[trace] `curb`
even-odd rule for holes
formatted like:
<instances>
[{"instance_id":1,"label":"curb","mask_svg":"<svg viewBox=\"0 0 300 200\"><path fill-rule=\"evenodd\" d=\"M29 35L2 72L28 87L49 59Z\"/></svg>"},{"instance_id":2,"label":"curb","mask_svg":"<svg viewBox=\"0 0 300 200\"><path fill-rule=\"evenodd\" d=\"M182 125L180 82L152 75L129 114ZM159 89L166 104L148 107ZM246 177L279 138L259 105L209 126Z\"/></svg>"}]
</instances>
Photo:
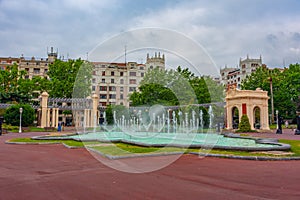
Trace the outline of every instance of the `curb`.
<instances>
[{"instance_id":1,"label":"curb","mask_svg":"<svg viewBox=\"0 0 300 200\"><path fill-rule=\"evenodd\" d=\"M238 156L234 155L220 154L210 154L200 153L190 152L189 154L201 156L208 157L224 158L233 159L251 160L262 161L285 161L296 160L300 160L300 157L277 157L259 156Z\"/></svg>"}]
</instances>

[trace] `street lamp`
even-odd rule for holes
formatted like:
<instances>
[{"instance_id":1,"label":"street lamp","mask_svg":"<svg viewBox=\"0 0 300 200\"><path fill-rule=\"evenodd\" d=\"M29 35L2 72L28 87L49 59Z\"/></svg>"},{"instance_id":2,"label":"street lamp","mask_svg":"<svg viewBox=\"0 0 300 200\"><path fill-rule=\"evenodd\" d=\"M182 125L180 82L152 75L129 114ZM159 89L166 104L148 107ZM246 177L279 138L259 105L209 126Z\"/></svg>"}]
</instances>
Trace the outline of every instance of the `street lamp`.
<instances>
[{"instance_id":1,"label":"street lamp","mask_svg":"<svg viewBox=\"0 0 300 200\"><path fill-rule=\"evenodd\" d=\"M19 110L20 114L20 122L19 129L19 133L22 133L22 122L21 124L22 120L22 114L23 110L22 106Z\"/></svg>"},{"instance_id":2,"label":"street lamp","mask_svg":"<svg viewBox=\"0 0 300 200\"><path fill-rule=\"evenodd\" d=\"M269 77L270 85L271 100L271 116L272 114L271 121L273 125L274 122L274 106L273 91L273 82L272 77Z\"/></svg>"},{"instance_id":3,"label":"street lamp","mask_svg":"<svg viewBox=\"0 0 300 200\"><path fill-rule=\"evenodd\" d=\"M278 122L279 122L278 115L279 113L277 109L276 112L276 119L277 129L279 129Z\"/></svg>"}]
</instances>

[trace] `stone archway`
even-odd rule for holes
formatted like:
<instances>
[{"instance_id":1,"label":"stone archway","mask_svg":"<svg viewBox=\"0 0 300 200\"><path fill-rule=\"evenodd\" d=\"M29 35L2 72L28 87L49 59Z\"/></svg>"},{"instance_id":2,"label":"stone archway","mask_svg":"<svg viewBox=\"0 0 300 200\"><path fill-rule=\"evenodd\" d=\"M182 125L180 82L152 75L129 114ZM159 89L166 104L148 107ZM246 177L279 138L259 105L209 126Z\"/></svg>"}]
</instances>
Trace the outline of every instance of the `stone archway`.
<instances>
[{"instance_id":1,"label":"stone archway","mask_svg":"<svg viewBox=\"0 0 300 200\"><path fill-rule=\"evenodd\" d=\"M231 111L232 115L232 129L238 129L239 121L240 117L239 116L239 109L235 106L233 107L232 108L232 113Z\"/></svg>"},{"instance_id":2,"label":"stone archway","mask_svg":"<svg viewBox=\"0 0 300 200\"><path fill-rule=\"evenodd\" d=\"M259 106L255 106L253 110L253 120L254 124L253 125L255 129L260 129L261 125L261 110Z\"/></svg>"},{"instance_id":3,"label":"stone archway","mask_svg":"<svg viewBox=\"0 0 300 200\"><path fill-rule=\"evenodd\" d=\"M242 115L245 114L248 116L251 127L251 129L255 130L255 121L258 117L255 119L255 110L259 110L259 120L261 130L269 130L268 109L268 102L269 96L268 98L267 91L260 90L259 88L254 91L252 90L238 90L235 88L231 88L227 91L226 100L226 117L227 115L226 124L226 129L232 129L234 124L233 121L234 116L233 109L237 108L239 112L239 122Z\"/></svg>"}]
</instances>

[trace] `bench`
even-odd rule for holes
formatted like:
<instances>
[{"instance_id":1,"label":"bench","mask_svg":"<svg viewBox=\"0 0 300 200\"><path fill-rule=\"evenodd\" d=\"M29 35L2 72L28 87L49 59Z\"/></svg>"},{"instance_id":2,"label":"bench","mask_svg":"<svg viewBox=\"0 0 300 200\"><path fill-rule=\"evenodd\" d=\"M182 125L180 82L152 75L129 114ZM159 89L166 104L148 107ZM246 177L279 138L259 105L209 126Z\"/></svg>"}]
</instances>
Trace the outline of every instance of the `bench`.
<instances>
[{"instance_id":1,"label":"bench","mask_svg":"<svg viewBox=\"0 0 300 200\"><path fill-rule=\"evenodd\" d=\"M55 131L57 129L54 127L44 127L44 130L47 131Z\"/></svg>"}]
</instances>

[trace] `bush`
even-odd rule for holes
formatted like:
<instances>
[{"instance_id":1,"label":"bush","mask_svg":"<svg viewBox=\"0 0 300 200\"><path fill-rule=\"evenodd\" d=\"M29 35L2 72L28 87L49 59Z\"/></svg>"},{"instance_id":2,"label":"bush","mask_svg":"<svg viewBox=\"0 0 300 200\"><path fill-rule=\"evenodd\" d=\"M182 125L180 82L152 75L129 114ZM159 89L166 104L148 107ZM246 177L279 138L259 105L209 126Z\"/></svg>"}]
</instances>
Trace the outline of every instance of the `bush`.
<instances>
[{"instance_id":1,"label":"bush","mask_svg":"<svg viewBox=\"0 0 300 200\"><path fill-rule=\"evenodd\" d=\"M19 109L22 107L23 108L22 117L22 126L24 126L26 127L33 124L35 115L35 111L34 110L30 105L26 104L18 104L10 106L5 112L4 117L4 118L7 124L9 124L15 126L19 126L20 120L20 113Z\"/></svg>"},{"instance_id":2,"label":"bush","mask_svg":"<svg viewBox=\"0 0 300 200\"><path fill-rule=\"evenodd\" d=\"M244 114L243 116L242 114L241 121L239 124L239 130L236 132L253 132L253 130L251 130L251 126L250 125L248 116Z\"/></svg>"}]
</instances>

